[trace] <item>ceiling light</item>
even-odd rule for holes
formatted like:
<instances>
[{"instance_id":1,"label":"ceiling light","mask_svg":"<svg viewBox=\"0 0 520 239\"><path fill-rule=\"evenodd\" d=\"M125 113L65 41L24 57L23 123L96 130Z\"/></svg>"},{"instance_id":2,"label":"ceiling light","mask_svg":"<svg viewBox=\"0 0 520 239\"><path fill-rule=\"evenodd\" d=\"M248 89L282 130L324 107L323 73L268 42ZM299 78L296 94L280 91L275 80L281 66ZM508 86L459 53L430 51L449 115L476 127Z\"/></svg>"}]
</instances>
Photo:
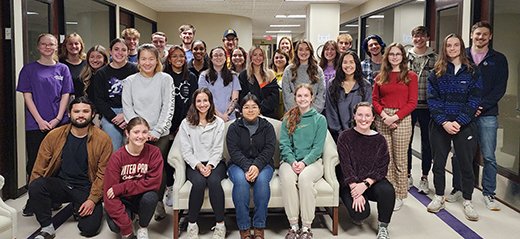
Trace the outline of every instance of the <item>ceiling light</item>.
<instances>
[{"instance_id":1,"label":"ceiling light","mask_svg":"<svg viewBox=\"0 0 520 239\"><path fill-rule=\"evenodd\" d=\"M373 15L368 18L375 19L383 19L384 17L384 15Z\"/></svg>"},{"instance_id":2,"label":"ceiling light","mask_svg":"<svg viewBox=\"0 0 520 239\"><path fill-rule=\"evenodd\" d=\"M347 24L343 26L347 27L358 27L358 25L356 24Z\"/></svg>"},{"instance_id":3,"label":"ceiling light","mask_svg":"<svg viewBox=\"0 0 520 239\"><path fill-rule=\"evenodd\" d=\"M339 2L339 0L285 0L283 1L290 2L321 2L319 3L328 2Z\"/></svg>"},{"instance_id":4,"label":"ceiling light","mask_svg":"<svg viewBox=\"0 0 520 239\"><path fill-rule=\"evenodd\" d=\"M306 15L276 15L275 18L290 18L295 19L302 18L306 18Z\"/></svg>"},{"instance_id":5,"label":"ceiling light","mask_svg":"<svg viewBox=\"0 0 520 239\"><path fill-rule=\"evenodd\" d=\"M78 25L78 22L76 21L68 21L67 20L66 25Z\"/></svg>"},{"instance_id":6,"label":"ceiling light","mask_svg":"<svg viewBox=\"0 0 520 239\"><path fill-rule=\"evenodd\" d=\"M28 15L39 15L39 13L37 12L28 11L27 14Z\"/></svg>"},{"instance_id":7,"label":"ceiling light","mask_svg":"<svg viewBox=\"0 0 520 239\"><path fill-rule=\"evenodd\" d=\"M289 24L282 24L280 25L272 24L269 26L274 28L277 27L299 27L302 25L296 24L291 25Z\"/></svg>"},{"instance_id":8,"label":"ceiling light","mask_svg":"<svg viewBox=\"0 0 520 239\"><path fill-rule=\"evenodd\" d=\"M293 31L287 30L281 30L273 31L269 30L265 32L268 33L290 33Z\"/></svg>"}]
</instances>

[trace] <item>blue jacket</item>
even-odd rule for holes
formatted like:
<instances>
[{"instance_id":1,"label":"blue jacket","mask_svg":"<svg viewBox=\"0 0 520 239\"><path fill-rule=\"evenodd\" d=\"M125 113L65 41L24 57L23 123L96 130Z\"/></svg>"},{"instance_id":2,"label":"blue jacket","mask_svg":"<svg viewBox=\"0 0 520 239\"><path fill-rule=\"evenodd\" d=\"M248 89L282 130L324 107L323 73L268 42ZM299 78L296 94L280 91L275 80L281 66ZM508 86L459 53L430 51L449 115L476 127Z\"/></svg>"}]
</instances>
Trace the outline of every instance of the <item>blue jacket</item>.
<instances>
[{"instance_id":1,"label":"blue jacket","mask_svg":"<svg viewBox=\"0 0 520 239\"><path fill-rule=\"evenodd\" d=\"M462 126L469 124L475 118L474 114L481 103L481 99L482 81L480 73L475 66L472 72L463 64L460 70L454 75L454 65L448 61L447 69L444 75L437 77L433 70L428 79L427 92L427 102L432 118L436 124L440 125L447 121L456 121Z\"/></svg>"},{"instance_id":2,"label":"blue jacket","mask_svg":"<svg viewBox=\"0 0 520 239\"><path fill-rule=\"evenodd\" d=\"M503 54L492 49L489 50L484 58L477 67L478 67L481 73L483 82L482 97L482 101L480 105L483 109L480 116L495 116L499 114L498 102L504 95L506 91L508 76L508 63L506 58ZM473 62L470 48L466 48L467 57Z\"/></svg>"}]
</instances>

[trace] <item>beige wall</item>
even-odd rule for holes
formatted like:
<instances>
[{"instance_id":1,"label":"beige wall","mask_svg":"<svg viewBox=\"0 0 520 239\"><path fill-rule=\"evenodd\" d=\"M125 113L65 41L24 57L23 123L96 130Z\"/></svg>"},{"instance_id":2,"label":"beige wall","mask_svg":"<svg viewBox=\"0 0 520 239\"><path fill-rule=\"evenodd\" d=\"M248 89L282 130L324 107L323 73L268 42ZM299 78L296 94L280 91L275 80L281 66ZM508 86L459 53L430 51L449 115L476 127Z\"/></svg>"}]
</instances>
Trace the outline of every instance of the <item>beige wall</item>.
<instances>
[{"instance_id":1,"label":"beige wall","mask_svg":"<svg viewBox=\"0 0 520 239\"><path fill-rule=\"evenodd\" d=\"M117 6L138 14L151 20L156 21L157 21L157 12L150 8L134 0L108 0L108 2L111 2L117 5Z\"/></svg>"},{"instance_id":2,"label":"beige wall","mask_svg":"<svg viewBox=\"0 0 520 239\"><path fill-rule=\"evenodd\" d=\"M252 45L252 19L239 16L218 14L206 13L169 12L159 12L157 20L158 24L158 30L166 33L168 37L168 44L181 44L178 29L183 24L192 24L196 29L195 39L201 39L205 41L208 47L208 51L214 47L222 45L222 40L223 34L226 29L231 28L237 32L239 40L239 45L245 49L249 49Z\"/></svg>"},{"instance_id":3,"label":"beige wall","mask_svg":"<svg viewBox=\"0 0 520 239\"><path fill-rule=\"evenodd\" d=\"M317 54L317 49L327 41L332 39L336 39L339 33L339 29L338 25L340 12L340 8L339 4L310 4L307 8L306 29L305 36L310 43L312 44L315 51Z\"/></svg>"}]
</instances>

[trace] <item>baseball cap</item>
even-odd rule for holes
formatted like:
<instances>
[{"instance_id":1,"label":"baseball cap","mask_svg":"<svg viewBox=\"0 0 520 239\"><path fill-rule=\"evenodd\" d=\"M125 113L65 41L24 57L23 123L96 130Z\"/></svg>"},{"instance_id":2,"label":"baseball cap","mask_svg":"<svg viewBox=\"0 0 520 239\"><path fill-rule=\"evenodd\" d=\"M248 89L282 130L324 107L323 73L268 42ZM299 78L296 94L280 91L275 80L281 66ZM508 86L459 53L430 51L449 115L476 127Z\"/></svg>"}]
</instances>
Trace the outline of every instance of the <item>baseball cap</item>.
<instances>
[{"instance_id":1,"label":"baseball cap","mask_svg":"<svg viewBox=\"0 0 520 239\"><path fill-rule=\"evenodd\" d=\"M237 37L237 35L236 31L230 28L231 29L228 29L224 32L223 37L225 38L230 35L234 35L232 36Z\"/></svg>"}]
</instances>

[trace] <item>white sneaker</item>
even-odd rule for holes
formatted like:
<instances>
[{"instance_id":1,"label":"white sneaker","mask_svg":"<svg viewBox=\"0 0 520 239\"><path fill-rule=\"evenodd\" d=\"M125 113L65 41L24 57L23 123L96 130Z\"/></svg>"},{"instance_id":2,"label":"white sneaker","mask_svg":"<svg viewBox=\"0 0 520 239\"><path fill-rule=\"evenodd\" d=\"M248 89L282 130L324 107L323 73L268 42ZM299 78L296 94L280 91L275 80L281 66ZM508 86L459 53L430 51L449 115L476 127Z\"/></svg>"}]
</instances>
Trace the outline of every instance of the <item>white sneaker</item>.
<instances>
[{"instance_id":1,"label":"white sneaker","mask_svg":"<svg viewBox=\"0 0 520 239\"><path fill-rule=\"evenodd\" d=\"M166 189L164 203L166 206L171 207L173 206L173 186L168 186L170 187L166 187Z\"/></svg>"},{"instance_id":2,"label":"white sneaker","mask_svg":"<svg viewBox=\"0 0 520 239\"><path fill-rule=\"evenodd\" d=\"M476 211L473 206L473 205L470 200L464 200L463 204L464 208L464 212L466 219L470 220L471 221L478 221L479 217L478 213Z\"/></svg>"},{"instance_id":3,"label":"white sneaker","mask_svg":"<svg viewBox=\"0 0 520 239\"><path fill-rule=\"evenodd\" d=\"M453 192L453 191L446 197L446 201L452 203L462 199L463 198L462 193L463 192L459 191Z\"/></svg>"},{"instance_id":4,"label":"white sneaker","mask_svg":"<svg viewBox=\"0 0 520 239\"><path fill-rule=\"evenodd\" d=\"M394 211L396 211L400 210L404 203L403 200L404 199L396 198L394 207Z\"/></svg>"},{"instance_id":5,"label":"white sneaker","mask_svg":"<svg viewBox=\"0 0 520 239\"><path fill-rule=\"evenodd\" d=\"M435 213L439 212L440 210L445 208L444 201L445 201L444 196L434 195L434 197L430 203L428 204L427 209L428 212Z\"/></svg>"},{"instance_id":6,"label":"white sneaker","mask_svg":"<svg viewBox=\"0 0 520 239\"><path fill-rule=\"evenodd\" d=\"M157 204L155 211L155 214L154 219L157 221L159 221L165 218L166 216L166 214L163 202L161 201L160 200Z\"/></svg>"},{"instance_id":7,"label":"white sneaker","mask_svg":"<svg viewBox=\"0 0 520 239\"><path fill-rule=\"evenodd\" d=\"M427 195L429 192L429 183L427 178L421 178L418 188L417 188L419 193L421 193Z\"/></svg>"},{"instance_id":8,"label":"white sneaker","mask_svg":"<svg viewBox=\"0 0 520 239\"><path fill-rule=\"evenodd\" d=\"M188 223L187 234L188 232L188 239L198 239L199 229L197 224L195 223Z\"/></svg>"},{"instance_id":9,"label":"white sneaker","mask_svg":"<svg viewBox=\"0 0 520 239\"><path fill-rule=\"evenodd\" d=\"M147 228L145 226L144 228L140 227L139 228L137 231L137 239L149 239L148 232Z\"/></svg>"},{"instance_id":10,"label":"white sneaker","mask_svg":"<svg viewBox=\"0 0 520 239\"><path fill-rule=\"evenodd\" d=\"M224 224L220 224L218 223L211 229L214 231L213 234L212 239L225 239L226 233L226 228Z\"/></svg>"},{"instance_id":11,"label":"white sneaker","mask_svg":"<svg viewBox=\"0 0 520 239\"><path fill-rule=\"evenodd\" d=\"M413 188L413 178L410 174L408 177L408 188L409 190L412 186Z\"/></svg>"},{"instance_id":12,"label":"white sneaker","mask_svg":"<svg viewBox=\"0 0 520 239\"><path fill-rule=\"evenodd\" d=\"M377 239L388 239L390 238L389 235L387 227L381 227L381 226L378 228Z\"/></svg>"},{"instance_id":13,"label":"white sneaker","mask_svg":"<svg viewBox=\"0 0 520 239\"><path fill-rule=\"evenodd\" d=\"M499 204L495 201L495 197L492 195L485 195L484 197L484 201L487 208L492 211L500 211L500 209Z\"/></svg>"}]
</instances>

